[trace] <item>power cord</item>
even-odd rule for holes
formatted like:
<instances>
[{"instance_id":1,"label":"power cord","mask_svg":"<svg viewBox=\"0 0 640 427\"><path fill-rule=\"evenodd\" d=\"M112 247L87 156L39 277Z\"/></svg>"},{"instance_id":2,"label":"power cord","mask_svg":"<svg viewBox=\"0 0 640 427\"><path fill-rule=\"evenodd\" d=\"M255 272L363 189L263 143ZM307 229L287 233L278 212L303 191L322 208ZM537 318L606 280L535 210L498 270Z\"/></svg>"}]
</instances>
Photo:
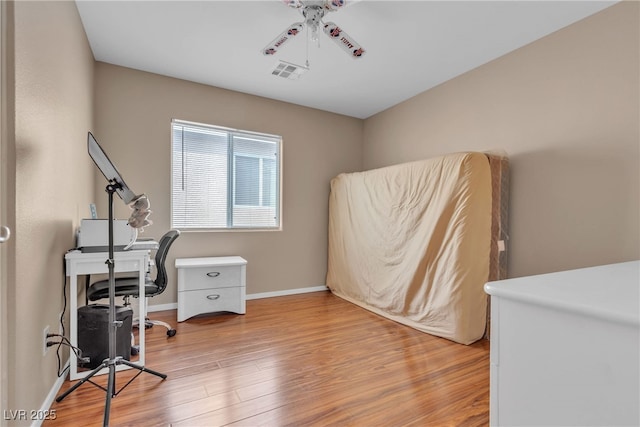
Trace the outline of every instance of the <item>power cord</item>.
<instances>
[{"instance_id":1,"label":"power cord","mask_svg":"<svg viewBox=\"0 0 640 427\"><path fill-rule=\"evenodd\" d=\"M70 342L68 338L63 335L59 334L55 334L49 333L46 338L58 338L59 340L55 341L53 340L45 342L47 347L51 347L57 345L56 352L57 359L58 363L58 378L65 374L69 366L67 366L63 369L60 355L60 351L63 345L68 347L72 351L76 354L77 360L84 363L89 363L89 358L82 356L82 351L80 348L73 346Z\"/></svg>"},{"instance_id":2,"label":"power cord","mask_svg":"<svg viewBox=\"0 0 640 427\"><path fill-rule=\"evenodd\" d=\"M59 341L47 341L45 346L50 347L57 345L56 353L58 364L58 370L57 374L59 378L64 375L70 367L70 365L68 365L62 369L62 363L60 353L62 346L69 347L76 355L78 362L83 363L88 363L91 359L82 356L82 350L78 347L73 346L70 341L66 336L66 331L64 321L67 307L66 280L67 275L66 268L66 261L63 261L63 273L62 280L63 284L62 288L63 292L63 309L61 312L59 321L60 325L61 334L53 334L51 333L47 334L47 338L59 338ZM67 251L67 253L78 249L74 248Z\"/></svg>"},{"instance_id":3,"label":"power cord","mask_svg":"<svg viewBox=\"0 0 640 427\"><path fill-rule=\"evenodd\" d=\"M59 337L60 341L47 341L45 346L50 347L57 344L56 353L58 366L57 373L58 377L62 377L70 367L70 365L65 366L63 370L60 352L63 345L68 346L75 353L79 360L83 360L81 358L82 351L79 348L72 346L68 338L66 338L66 332L64 322L65 315L67 307L66 282L66 262L63 261L62 291L63 297L63 309L61 312L59 321L60 325L61 334L47 334L47 338L52 338Z\"/></svg>"},{"instance_id":4,"label":"power cord","mask_svg":"<svg viewBox=\"0 0 640 427\"><path fill-rule=\"evenodd\" d=\"M66 262L64 262L63 271L63 309L61 312L59 321L60 323L60 328L62 332L62 336L66 335L64 322L64 318L66 311L67 306L66 283Z\"/></svg>"}]
</instances>

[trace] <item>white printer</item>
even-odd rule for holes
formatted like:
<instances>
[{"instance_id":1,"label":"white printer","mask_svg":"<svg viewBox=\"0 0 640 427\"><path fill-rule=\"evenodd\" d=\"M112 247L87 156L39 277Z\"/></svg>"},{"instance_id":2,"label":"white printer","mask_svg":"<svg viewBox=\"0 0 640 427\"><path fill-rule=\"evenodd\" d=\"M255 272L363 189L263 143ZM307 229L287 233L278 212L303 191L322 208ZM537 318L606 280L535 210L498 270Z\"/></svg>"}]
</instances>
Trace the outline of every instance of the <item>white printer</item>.
<instances>
[{"instance_id":1,"label":"white printer","mask_svg":"<svg viewBox=\"0 0 640 427\"><path fill-rule=\"evenodd\" d=\"M80 228L78 232L77 247L83 252L107 252L109 243L108 224L109 219L82 219ZM117 251L128 249L136 240L137 236L137 230L129 225L127 220L119 220L117 219L113 221L113 234L114 250Z\"/></svg>"}]
</instances>

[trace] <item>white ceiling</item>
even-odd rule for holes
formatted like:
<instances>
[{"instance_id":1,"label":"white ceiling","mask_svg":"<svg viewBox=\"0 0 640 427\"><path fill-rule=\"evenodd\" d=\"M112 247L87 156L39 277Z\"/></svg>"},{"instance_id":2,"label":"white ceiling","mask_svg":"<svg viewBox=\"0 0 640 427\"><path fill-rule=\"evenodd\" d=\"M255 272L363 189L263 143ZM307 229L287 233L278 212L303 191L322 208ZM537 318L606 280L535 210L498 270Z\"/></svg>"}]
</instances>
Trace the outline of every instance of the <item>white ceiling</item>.
<instances>
[{"instance_id":1,"label":"white ceiling","mask_svg":"<svg viewBox=\"0 0 640 427\"><path fill-rule=\"evenodd\" d=\"M321 47L307 46L306 32L292 40L274 56L263 56L261 50L291 23L304 20L299 11L288 7L278 0L246 1L113 1L77 0L78 9L96 60L127 67L361 118L366 118L424 91L612 5L617 1L390 1L362 0L325 16L324 21L334 21L367 50L360 59L352 59L323 33L319 34ZM304 66L308 51L311 70L293 82L270 74L279 59Z\"/></svg>"}]
</instances>

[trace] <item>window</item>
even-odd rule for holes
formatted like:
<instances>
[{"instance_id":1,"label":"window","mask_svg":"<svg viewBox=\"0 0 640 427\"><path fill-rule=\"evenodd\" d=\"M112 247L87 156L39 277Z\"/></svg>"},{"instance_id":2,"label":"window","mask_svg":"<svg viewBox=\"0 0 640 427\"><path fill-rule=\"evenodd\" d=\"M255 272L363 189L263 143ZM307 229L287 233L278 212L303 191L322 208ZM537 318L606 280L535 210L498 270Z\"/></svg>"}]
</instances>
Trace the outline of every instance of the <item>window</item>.
<instances>
[{"instance_id":1,"label":"window","mask_svg":"<svg viewBox=\"0 0 640 427\"><path fill-rule=\"evenodd\" d=\"M172 124L172 212L171 223L173 228L193 229L278 229L280 225L280 157L281 137L174 120Z\"/></svg>"}]
</instances>

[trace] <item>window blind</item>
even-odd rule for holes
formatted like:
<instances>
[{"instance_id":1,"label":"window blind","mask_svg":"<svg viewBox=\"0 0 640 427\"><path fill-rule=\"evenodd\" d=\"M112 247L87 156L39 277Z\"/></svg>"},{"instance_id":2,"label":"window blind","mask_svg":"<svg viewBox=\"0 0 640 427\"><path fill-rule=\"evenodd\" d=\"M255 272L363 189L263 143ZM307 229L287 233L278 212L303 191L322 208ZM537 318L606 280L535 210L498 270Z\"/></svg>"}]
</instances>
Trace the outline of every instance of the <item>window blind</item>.
<instances>
[{"instance_id":1,"label":"window blind","mask_svg":"<svg viewBox=\"0 0 640 427\"><path fill-rule=\"evenodd\" d=\"M280 228L280 172L279 157L281 138L277 136L239 131L173 120L172 125L172 228Z\"/></svg>"}]
</instances>

